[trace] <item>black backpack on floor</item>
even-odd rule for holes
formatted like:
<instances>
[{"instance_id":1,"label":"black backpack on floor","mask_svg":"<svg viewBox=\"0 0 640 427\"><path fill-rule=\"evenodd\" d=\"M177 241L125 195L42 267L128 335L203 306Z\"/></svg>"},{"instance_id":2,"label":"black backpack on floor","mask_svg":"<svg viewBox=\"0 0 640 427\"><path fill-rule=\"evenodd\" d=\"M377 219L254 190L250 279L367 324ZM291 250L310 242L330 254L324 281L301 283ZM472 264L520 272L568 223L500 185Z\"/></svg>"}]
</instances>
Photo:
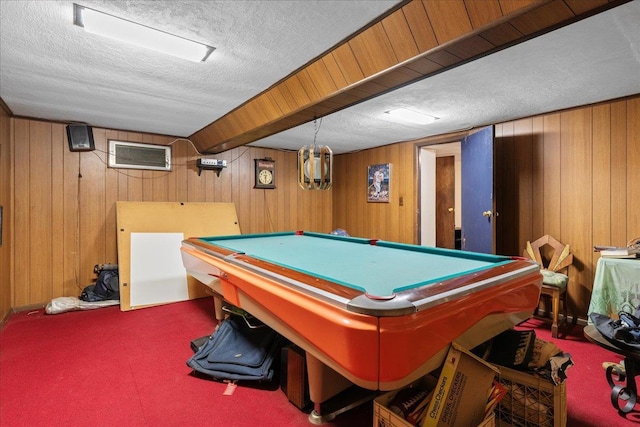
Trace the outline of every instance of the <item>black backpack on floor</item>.
<instances>
[{"instance_id":1,"label":"black backpack on floor","mask_svg":"<svg viewBox=\"0 0 640 427\"><path fill-rule=\"evenodd\" d=\"M99 274L95 284L90 285L84 288L79 298L84 301L93 302L111 300L120 300L119 289L119 278L117 265L105 264L100 265L96 265L94 271Z\"/></svg>"}]
</instances>

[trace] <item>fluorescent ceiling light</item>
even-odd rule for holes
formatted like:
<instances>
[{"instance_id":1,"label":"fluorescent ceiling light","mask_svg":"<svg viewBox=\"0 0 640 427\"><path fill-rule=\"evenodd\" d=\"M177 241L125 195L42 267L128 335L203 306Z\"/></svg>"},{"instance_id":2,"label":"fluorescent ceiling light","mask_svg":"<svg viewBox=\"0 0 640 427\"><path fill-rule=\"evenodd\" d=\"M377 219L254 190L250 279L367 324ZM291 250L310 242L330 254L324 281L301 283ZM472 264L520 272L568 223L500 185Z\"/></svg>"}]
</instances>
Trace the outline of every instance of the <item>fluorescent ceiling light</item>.
<instances>
[{"instance_id":1,"label":"fluorescent ceiling light","mask_svg":"<svg viewBox=\"0 0 640 427\"><path fill-rule=\"evenodd\" d=\"M427 124L432 123L439 118L433 116L422 113L404 108L400 108L384 112L397 119L408 122L420 124Z\"/></svg>"},{"instance_id":2,"label":"fluorescent ceiling light","mask_svg":"<svg viewBox=\"0 0 640 427\"><path fill-rule=\"evenodd\" d=\"M197 62L204 62L215 48L158 30L88 8L74 3L74 24L84 28L87 32L107 37L189 60Z\"/></svg>"}]
</instances>

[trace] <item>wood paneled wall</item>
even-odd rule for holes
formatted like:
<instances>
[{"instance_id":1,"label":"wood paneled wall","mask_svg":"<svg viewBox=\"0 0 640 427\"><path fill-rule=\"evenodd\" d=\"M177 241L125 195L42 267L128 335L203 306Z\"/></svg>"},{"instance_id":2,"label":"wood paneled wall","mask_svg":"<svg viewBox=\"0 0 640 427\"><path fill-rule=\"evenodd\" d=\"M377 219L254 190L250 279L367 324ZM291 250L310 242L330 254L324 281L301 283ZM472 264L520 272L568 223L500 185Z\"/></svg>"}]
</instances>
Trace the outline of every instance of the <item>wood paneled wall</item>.
<instances>
[{"instance_id":1,"label":"wood paneled wall","mask_svg":"<svg viewBox=\"0 0 640 427\"><path fill-rule=\"evenodd\" d=\"M64 125L33 120L11 119L2 114L0 138L0 193L5 209L5 228L8 218L15 217L15 225L4 230L4 242L0 252L0 303L2 309L45 303L53 297L78 294L93 278L93 264L116 261L115 201L121 200L142 201L204 201L236 203L242 233L303 229L324 232L340 227L352 235L417 244L418 217L418 175L415 142L400 143L336 157L332 191L301 191L295 182L296 153L241 147L218 155L230 164L217 178L212 171L203 171L200 177L194 162L198 157L190 143L164 136L94 129L97 151L80 153L68 152ZM576 258L569 293L580 317L586 316L598 254L592 253L593 244L622 244L640 234L640 123L640 96L629 98L504 123L496 124L497 187L498 228L497 253L520 254L526 241L549 232L572 246ZM105 164L106 145L109 138L159 144L173 144L173 172L159 172L109 169ZM366 203L367 166L391 162L391 199L389 203ZM277 167L277 190L253 190L254 158L274 157ZM419 143L443 140L442 136ZM5 129L13 122L11 134Z\"/></svg>"},{"instance_id":2,"label":"wood paneled wall","mask_svg":"<svg viewBox=\"0 0 640 427\"><path fill-rule=\"evenodd\" d=\"M247 147L241 147L216 156L227 161L228 165L217 178L215 172L204 170L199 177L195 159L200 158L188 141L170 137L93 128L96 150L92 152L69 152L64 124L15 118L14 123L15 133L12 142L14 152L11 162L15 165L13 187L15 195L13 210L16 221L12 231L13 239L12 274L10 278L12 292L11 307L20 307L45 303L58 296L75 296L94 279L93 266L98 263L117 262L116 223L116 201L234 202L236 206L242 234L299 229L322 232L331 232L332 191L303 191L296 183L296 153ZM165 172L107 168L106 163L107 139L114 139L172 146L173 171ZM254 190L254 159L268 156L276 160L276 190Z\"/></svg>"},{"instance_id":3,"label":"wood paneled wall","mask_svg":"<svg viewBox=\"0 0 640 427\"><path fill-rule=\"evenodd\" d=\"M640 236L640 127L640 96L629 99L615 101L496 125L496 182L500 185L497 194L498 230L497 251L506 254L520 254L527 241L548 234L571 246L574 257L574 266L570 271L569 295L579 315L585 318L588 308L598 254L593 252L593 245L624 245L632 238Z\"/></svg>"},{"instance_id":4,"label":"wood paneled wall","mask_svg":"<svg viewBox=\"0 0 640 427\"><path fill-rule=\"evenodd\" d=\"M640 96L503 123L496 125L496 176L497 232L497 253L520 256L527 240L549 233L571 246L575 256L575 267L571 271L570 297L578 315L584 318L587 313L598 254L593 252L593 245L624 245L631 238L640 236L640 118ZM353 235L417 244L418 207L417 202L418 183L415 142L392 145L338 157L336 164L336 184L334 188L334 226L343 228ZM366 181L367 165L392 162L392 194L390 204L366 203ZM419 142L425 145L444 138L440 136ZM404 199L404 206L400 206L399 197Z\"/></svg>"},{"instance_id":5,"label":"wood paneled wall","mask_svg":"<svg viewBox=\"0 0 640 427\"><path fill-rule=\"evenodd\" d=\"M11 212L12 198L10 181L12 164L10 160L11 159L10 142L11 138L10 125L11 121L8 114L4 109L1 101L0 104L0 204L3 208L2 231L2 246L0 246L0 323L12 307L10 278L11 264L11 235L10 230L12 222Z\"/></svg>"},{"instance_id":6,"label":"wood paneled wall","mask_svg":"<svg viewBox=\"0 0 640 427\"><path fill-rule=\"evenodd\" d=\"M354 153L337 156L335 161L333 195L333 227L345 229L352 236L371 238L408 243L416 242L418 212L417 211L417 187L419 180L416 164L414 143L400 143ZM390 203L367 203L368 165L390 163Z\"/></svg>"}]
</instances>

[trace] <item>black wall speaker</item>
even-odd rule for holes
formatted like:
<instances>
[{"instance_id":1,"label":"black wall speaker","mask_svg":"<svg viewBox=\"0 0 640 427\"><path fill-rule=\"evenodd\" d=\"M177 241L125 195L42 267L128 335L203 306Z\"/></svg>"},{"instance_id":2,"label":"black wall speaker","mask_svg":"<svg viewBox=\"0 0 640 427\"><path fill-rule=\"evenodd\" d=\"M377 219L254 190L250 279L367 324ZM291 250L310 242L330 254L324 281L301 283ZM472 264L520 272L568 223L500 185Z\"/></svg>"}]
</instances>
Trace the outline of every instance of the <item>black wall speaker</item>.
<instances>
[{"instance_id":1,"label":"black wall speaker","mask_svg":"<svg viewBox=\"0 0 640 427\"><path fill-rule=\"evenodd\" d=\"M90 126L83 124L68 124L66 129L70 151L91 151L95 149L92 129Z\"/></svg>"}]
</instances>

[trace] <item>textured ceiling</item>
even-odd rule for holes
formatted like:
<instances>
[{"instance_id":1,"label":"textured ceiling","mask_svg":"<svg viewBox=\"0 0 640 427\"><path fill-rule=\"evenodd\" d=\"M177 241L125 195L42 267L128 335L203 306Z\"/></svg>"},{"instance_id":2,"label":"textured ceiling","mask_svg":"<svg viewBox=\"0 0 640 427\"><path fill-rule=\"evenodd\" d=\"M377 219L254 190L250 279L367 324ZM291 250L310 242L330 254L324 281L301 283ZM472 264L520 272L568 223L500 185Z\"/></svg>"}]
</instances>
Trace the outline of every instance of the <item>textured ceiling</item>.
<instances>
[{"instance_id":1,"label":"textured ceiling","mask_svg":"<svg viewBox=\"0 0 640 427\"><path fill-rule=\"evenodd\" d=\"M15 115L63 121L81 121L95 126L181 136L190 135L268 87L334 45L398 3L392 1L76 1L82 5L216 47L209 59L203 63L194 63L86 33L73 23L73 1L11 1L1 0L0 5L0 96Z\"/></svg>"},{"instance_id":2,"label":"textured ceiling","mask_svg":"<svg viewBox=\"0 0 640 427\"><path fill-rule=\"evenodd\" d=\"M412 140L459 130L463 130L640 93L640 0L626 4L445 72L322 118L317 137L317 143L328 145L336 152L356 151L385 143ZM313 123L308 123L255 142L250 145L275 148L297 149L313 140L315 128ZM400 107L412 108L440 118L430 125L408 125L392 121L386 111Z\"/></svg>"},{"instance_id":3,"label":"textured ceiling","mask_svg":"<svg viewBox=\"0 0 640 427\"><path fill-rule=\"evenodd\" d=\"M247 101L398 4L394 1L78 1L78 3L217 47L206 63L193 63L93 36L73 24L73 3L68 1L0 1L0 96L15 115L60 121L85 122L93 126L187 137ZM331 146L336 154L453 131L640 93L640 0L635 0L605 12L325 117L318 131L317 142ZM256 146L294 150L313 141L314 123L308 123L252 143ZM408 126L390 120L384 112L397 106L413 107L441 118L434 125Z\"/></svg>"}]
</instances>

